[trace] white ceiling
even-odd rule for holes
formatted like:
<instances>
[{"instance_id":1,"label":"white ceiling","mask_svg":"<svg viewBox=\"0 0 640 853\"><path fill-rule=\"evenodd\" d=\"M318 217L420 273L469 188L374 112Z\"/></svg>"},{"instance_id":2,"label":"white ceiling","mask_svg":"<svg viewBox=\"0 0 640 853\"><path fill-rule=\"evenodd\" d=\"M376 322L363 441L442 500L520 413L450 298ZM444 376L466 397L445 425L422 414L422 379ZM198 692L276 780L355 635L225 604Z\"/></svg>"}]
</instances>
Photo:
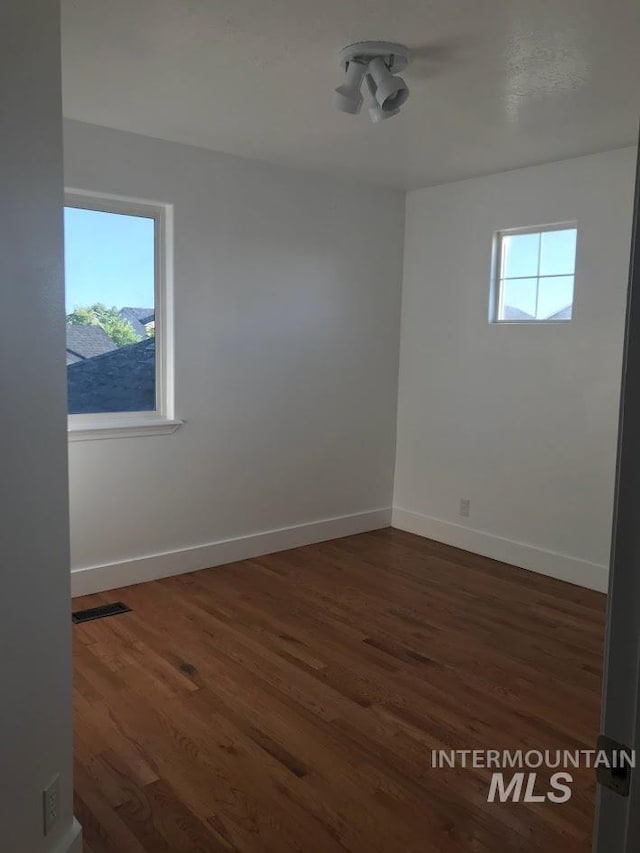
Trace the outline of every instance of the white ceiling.
<instances>
[{"instance_id":1,"label":"white ceiling","mask_svg":"<svg viewBox=\"0 0 640 853\"><path fill-rule=\"evenodd\" d=\"M636 140L640 100L640 2L636 0L63 0L63 83L65 115L85 121L264 160L350 176L400 188L411 188L633 144ZM335 55L345 44L364 39L384 39L408 43L416 58L405 74L412 95L399 116L373 127L364 109L359 117L338 113L332 106L332 91L342 80Z\"/></svg>"}]
</instances>

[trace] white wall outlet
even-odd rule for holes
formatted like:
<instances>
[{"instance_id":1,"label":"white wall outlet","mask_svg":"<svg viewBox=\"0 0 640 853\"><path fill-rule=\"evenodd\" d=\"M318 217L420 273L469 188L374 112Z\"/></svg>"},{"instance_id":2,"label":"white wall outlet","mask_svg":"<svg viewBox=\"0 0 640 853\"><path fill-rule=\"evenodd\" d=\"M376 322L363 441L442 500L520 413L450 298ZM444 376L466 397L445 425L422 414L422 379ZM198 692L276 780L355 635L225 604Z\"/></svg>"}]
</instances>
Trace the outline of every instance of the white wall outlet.
<instances>
[{"instance_id":1,"label":"white wall outlet","mask_svg":"<svg viewBox=\"0 0 640 853\"><path fill-rule=\"evenodd\" d=\"M468 518L470 515L470 499L464 499L463 497L460 501L459 514L462 517Z\"/></svg>"},{"instance_id":2,"label":"white wall outlet","mask_svg":"<svg viewBox=\"0 0 640 853\"><path fill-rule=\"evenodd\" d=\"M60 780L58 774L43 792L43 806L44 812L43 816L44 822L44 832L45 836L50 833L60 817L60 797L59 786Z\"/></svg>"}]
</instances>

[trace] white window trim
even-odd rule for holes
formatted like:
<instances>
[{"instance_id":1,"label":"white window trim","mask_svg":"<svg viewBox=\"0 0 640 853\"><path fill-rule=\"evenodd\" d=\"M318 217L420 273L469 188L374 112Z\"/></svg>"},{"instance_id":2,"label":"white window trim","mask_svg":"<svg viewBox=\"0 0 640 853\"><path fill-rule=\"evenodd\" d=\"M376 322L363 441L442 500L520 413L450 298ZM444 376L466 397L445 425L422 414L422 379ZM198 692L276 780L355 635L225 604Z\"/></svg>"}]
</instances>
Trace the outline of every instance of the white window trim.
<instances>
[{"instance_id":1,"label":"white window trim","mask_svg":"<svg viewBox=\"0 0 640 853\"><path fill-rule=\"evenodd\" d=\"M493 235L490 283L489 320L490 325L505 326L516 325L539 326L545 325L552 326L560 326L572 322L575 305L575 282L577 274L577 244L573 278L574 276L574 299L572 305L572 317L568 319L554 320L523 319L515 320L506 320L500 319L503 295L501 284L500 274L502 267L502 242L504 237L526 234L539 234L551 231L558 231L574 229L578 232L578 221L564 221L560 222L542 225L500 229L496 230Z\"/></svg>"},{"instance_id":2,"label":"white window trim","mask_svg":"<svg viewBox=\"0 0 640 853\"><path fill-rule=\"evenodd\" d=\"M154 301L156 340L156 410L152 412L127 412L76 414L68 415L68 441L74 441L156 435L173 433L183 422L175 417L174 396L175 387L174 364L173 307L173 205L134 198L69 188L65 192L65 206L153 218L155 222L155 288Z\"/></svg>"}]
</instances>

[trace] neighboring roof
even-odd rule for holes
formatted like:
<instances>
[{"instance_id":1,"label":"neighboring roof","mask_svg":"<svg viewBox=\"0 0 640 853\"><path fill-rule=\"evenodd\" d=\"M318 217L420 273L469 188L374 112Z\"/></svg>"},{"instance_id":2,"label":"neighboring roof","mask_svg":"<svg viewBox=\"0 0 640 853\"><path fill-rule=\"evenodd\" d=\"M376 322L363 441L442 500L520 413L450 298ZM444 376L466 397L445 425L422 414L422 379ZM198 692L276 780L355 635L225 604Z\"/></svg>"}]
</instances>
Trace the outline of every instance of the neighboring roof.
<instances>
[{"instance_id":1,"label":"neighboring roof","mask_svg":"<svg viewBox=\"0 0 640 853\"><path fill-rule=\"evenodd\" d=\"M503 320L515 321L534 320L535 318L531 315L513 306L505 305L503 311Z\"/></svg>"},{"instance_id":2,"label":"neighboring roof","mask_svg":"<svg viewBox=\"0 0 640 853\"><path fill-rule=\"evenodd\" d=\"M107 353L69 365L67 369L68 391L68 410L70 414L133 411L152 411L155 407L155 338L151 337L131 345L121 347Z\"/></svg>"},{"instance_id":3,"label":"neighboring roof","mask_svg":"<svg viewBox=\"0 0 640 853\"><path fill-rule=\"evenodd\" d=\"M548 319L553 320L570 320L572 317L572 305L569 305L549 317Z\"/></svg>"},{"instance_id":4,"label":"neighboring roof","mask_svg":"<svg viewBox=\"0 0 640 853\"><path fill-rule=\"evenodd\" d=\"M81 325L67 324L66 331L67 365L106 353L116 349L116 345L101 327L97 325Z\"/></svg>"},{"instance_id":5,"label":"neighboring roof","mask_svg":"<svg viewBox=\"0 0 640 853\"><path fill-rule=\"evenodd\" d=\"M144 340L147 336L145 325L155 321L155 313L153 308L127 307L123 307L120 311L120 316L131 324L139 340Z\"/></svg>"},{"instance_id":6,"label":"neighboring roof","mask_svg":"<svg viewBox=\"0 0 640 853\"><path fill-rule=\"evenodd\" d=\"M517 308L510 306L505 306L503 313L504 320L513 321L532 321L536 319L531 315ZM572 316L572 305L569 305L552 315L542 320L544 321L570 320Z\"/></svg>"}]
</instances>

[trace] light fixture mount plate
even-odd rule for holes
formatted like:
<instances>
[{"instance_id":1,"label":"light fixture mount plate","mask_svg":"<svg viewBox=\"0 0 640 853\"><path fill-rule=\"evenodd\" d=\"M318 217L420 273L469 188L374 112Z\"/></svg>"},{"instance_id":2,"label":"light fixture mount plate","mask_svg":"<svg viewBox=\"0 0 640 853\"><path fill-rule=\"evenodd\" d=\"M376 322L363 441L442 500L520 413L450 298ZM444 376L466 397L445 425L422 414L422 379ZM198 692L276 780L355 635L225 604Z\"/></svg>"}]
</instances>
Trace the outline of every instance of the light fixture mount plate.
<instances>
[{"instance_id":1,"label":"light fixture mount plate","mask_svg":"<svg viewBox=\"0 0 640 853\"><path fill-rule=\"evenodd\" d=\"M382 57L392 74L397 74L406 68L410 61L409 50L406 46L396 43L380 41L362 41L347 46L340 51L339 58L341 67L346 70L350 62L357 61L365 65L375 57Z\"/></svg>"}]
</instances>

